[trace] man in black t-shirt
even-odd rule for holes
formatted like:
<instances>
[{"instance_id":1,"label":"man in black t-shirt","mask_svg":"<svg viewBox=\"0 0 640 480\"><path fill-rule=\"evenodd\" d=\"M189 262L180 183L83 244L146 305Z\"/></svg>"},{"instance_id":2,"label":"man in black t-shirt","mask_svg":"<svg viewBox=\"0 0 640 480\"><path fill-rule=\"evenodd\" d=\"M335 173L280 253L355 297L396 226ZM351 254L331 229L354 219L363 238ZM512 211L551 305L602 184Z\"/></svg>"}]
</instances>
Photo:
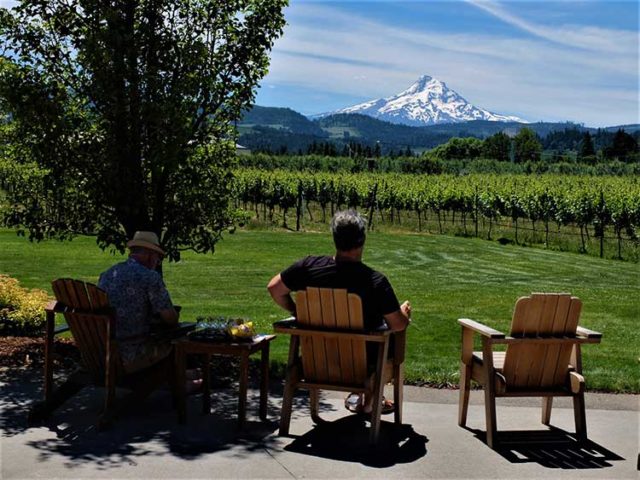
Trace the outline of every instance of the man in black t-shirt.
<instances>
[{"instance_id":1,"label":"man in black t-shirt","mask_svg":"<svg viewBox=\"0 0 640 480\"><path fill-rule=\"evenodd\" d=\"M388 328L393 331L403 331L410 322L411 307L408 301L400 305L390 284L385 276L361 262L366 234L366 223L360 215L353 211L342 211L335 214L330 224L336 249L335 256L310 256L303 258L272 278L267 287L274 301L295 316L296 308L290 293L310 287L343 288L360 296L363 306L363 313L365 329L370 330ZM365 405L365 411L370 410L370 405Z\"/></svg>"}]
</instances>

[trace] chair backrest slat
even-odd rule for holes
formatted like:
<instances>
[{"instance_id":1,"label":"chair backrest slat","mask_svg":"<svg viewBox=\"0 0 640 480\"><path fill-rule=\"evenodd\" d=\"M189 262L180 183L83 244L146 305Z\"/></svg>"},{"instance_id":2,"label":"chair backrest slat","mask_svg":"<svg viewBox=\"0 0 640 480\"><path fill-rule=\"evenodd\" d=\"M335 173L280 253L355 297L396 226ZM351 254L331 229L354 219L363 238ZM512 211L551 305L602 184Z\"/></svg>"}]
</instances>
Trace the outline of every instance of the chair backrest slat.
<instances>
[{"instance_id":1,"label":"chair backrest slat","mask_svg":"<svg viewBox=\"0 0 640 480\"><path fill-rule=\"evenodd\" d=\"M352 345L352 340L344 339L338 340L339 348L339 354L340 370L345 383L353 383L355 378L354 367L354 355ZM336 328L346 330L350 329L349 300L347 291L342 289L335 289L333 293L334 306L335 312Z\"/></svg>"},{"instance_id":2,"label":"chair backrest slat","mask_svg":"<svg viewBox=\"0 0 640 480\"><path fill-rule=\"evenodd\" d=\"M108 297L105 291L92 284L85 284L86 288L86 292L90 302L93 310L99 310L106 309L110 307Z\"/></svg>"},{"instance_id":3,"label":"chair backrest slat","mask_svg":"<svg viewBox=\"0 0 640 480\"><path fill-rule=\"evenodd\" d=\"M565 385L573 344L522 344L509 344L506 353L503 372L508 389L547 389L560 388ZM514 311L511 329L511 335L515 337L534 337L545 338L571 336L575 335L581 308L580 300L567 294L545 294L535 293L530 296L518 299Z\"/></svg>"},{"instance_id":4,"label":"chair backrest slat","mask_svg":"<svg viewBox=\"0 0 640 480\"><path fill-rule=\"evenodd\" d=\"M351 384L364 382L367 376L366 347L365 340L303 337L301 349L304 376L310 381L321 383L338 383ZM362 330L363 326L362 304L359 297L342 289L308 288L303 292L299 292L296 297L297 311L297 319L300 324L315 328L355 330Z\"/></svg>"}]
</instances>

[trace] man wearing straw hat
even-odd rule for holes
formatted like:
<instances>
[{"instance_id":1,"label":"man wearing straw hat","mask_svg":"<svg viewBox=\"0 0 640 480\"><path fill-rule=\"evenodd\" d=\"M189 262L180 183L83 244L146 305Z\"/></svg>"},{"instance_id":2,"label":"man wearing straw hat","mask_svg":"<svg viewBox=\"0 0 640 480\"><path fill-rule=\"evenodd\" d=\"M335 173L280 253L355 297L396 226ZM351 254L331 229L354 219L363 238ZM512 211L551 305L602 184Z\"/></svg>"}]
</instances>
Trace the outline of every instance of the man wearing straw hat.
<instances>
[{"instance_id":1,"label":"man wearing straw hat","mask_svg":"<svg viewBox=\"0 0 640 480\"><path fill-rule=\"evenodd\" d=\"M153 323L177 327L179 314L173 305L169 294L160 274L156 270L164 256L164 252L160 246L158 238L154 232L138 231L127 244L130 251L128 260L115 265L100 275L98 286L107 292L111 305L116 310L116 335L124 368L128 373L144 369L166 358L171 352L171 346L168 341L158 342L150 338L151 327Z\"/></svg>"}]
</instances>

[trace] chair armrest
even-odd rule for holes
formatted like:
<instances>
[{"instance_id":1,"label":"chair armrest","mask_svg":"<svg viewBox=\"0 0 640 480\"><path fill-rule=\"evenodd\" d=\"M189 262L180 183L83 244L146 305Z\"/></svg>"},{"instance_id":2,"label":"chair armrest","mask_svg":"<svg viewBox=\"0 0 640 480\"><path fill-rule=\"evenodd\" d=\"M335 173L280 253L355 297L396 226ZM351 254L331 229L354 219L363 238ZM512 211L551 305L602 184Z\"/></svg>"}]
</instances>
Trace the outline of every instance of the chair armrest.
<instances>
[{"instance_id":1,"label":"chair armrest","mask_svg":"<svg viewBox=\"0 0 640 480\"><path fill-rule=\"evenodd\" d=\"M66 310L66 306L62 303L54 300L55 301L50 301L45 307L45 311L48 312L52 312L56 313L59 312L63 312Z\"/></svg>"},{"instance_id":2,"label":"chair armrest","mask_svg":"<svg viewBox=\"0 0 640 480\"><path fill-rule=\"evenodd\" d=\"M469 319L462 318L458 319L458 323L464 328L469 329L486 337L494 339L501 339L505 338L505 334L490 327L484 325L480 323Z\"/></svg>"},{"instance_id":3,"label":"chair armrest","mask_svg":"<svg viewBox=\"0 0 640 480\"><path fill-rule=\"evenodd\" d=\"M595 338L599 339L602 337L602 333L590 330L583 327L578 326L576 330L576 335L582 337L591 338Z\"/></svg>"},{"instance_id":4,"label":"chair armrest","mask_svg":"<svg viewBox=\"0 0 640 480\"><path fill-rule=\"evenodd\" d=\"M45 307L45 311L48 314L54 314L50 318L51 324L55 324L54 320L55 314L63 312L66 310L66 306L60 302L54 300L49 302ZM65 332L70 330L70 327L66 323L62 323L56 327L54 327L52 331L49 330L54 336Z\"/></svg>"},{"instance_id":5,"label":"chair armrest","mask_svg":"<svg viewBox=\"0 0 640 480\"><path fill-rule=\"evenodd\" d=\"M55 328L53 334L56 335L63 333L70 330L70 328L66 323L62 323L64 324L61 324Z\"/></svg>"},{"instance_id":6,"label":"chair armrest","mask_svg":"<svg viewBox=\"0 0 640 480\"><path fill-rule=\"evenodd\" d=\"M277 328L292 328L292 329L297 327L297 319L292 316L285 319L278 321L274 322L273 325L274 329Z\"/></svg>"},{"instance_id":7,"label":"chair armrest","mask_svg":"<svg viewBox=\"0 0 640 480\"><path fill-rule=\"evenodd\" d=\"M316 328L310 327L306 325L300 326L294 317L288 319L279 321L273 323L274 332L305 337L330 338L357 340L361 340L373 342L384 342L394 333L390 330L361 331L338 329Z\"/></svg>"}]
</instances>

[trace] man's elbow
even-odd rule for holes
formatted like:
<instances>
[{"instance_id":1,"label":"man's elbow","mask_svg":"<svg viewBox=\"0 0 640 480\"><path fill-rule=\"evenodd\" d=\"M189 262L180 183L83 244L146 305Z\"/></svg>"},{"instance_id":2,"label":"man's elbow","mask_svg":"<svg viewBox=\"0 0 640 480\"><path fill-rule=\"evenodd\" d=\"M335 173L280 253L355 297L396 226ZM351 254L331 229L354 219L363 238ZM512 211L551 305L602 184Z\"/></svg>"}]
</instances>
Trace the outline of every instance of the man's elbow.
<instances>
[{"instance_id":1,"label":"man's elbow","mask_svg":"<svg viewBox=\"0 0 640 480\"><path fill-rule=\"evenodd\" d=\"M407 322L403 324L399 324L397 323L392 325L388 325L390 330L393 332L399 332L403 331L407 328L408 324L408 322Z\"/></svg>"},{"instance_id":2,"label":"man's elbow","mask_svg":"<svg viewBox=\"0 0 640 480\"><path fill-rule=\"evenodd\" d=\"M179 313L176 309L172 308L171 309L167 309L160 312L160 315L164 323L171 326L178 325Z\"/></svg>"},{"instance_id":3,"label":"man's elbow","mask_svg":"<svg viewBox=\"0 0 640 480\"><path fill-rule=\"evenodd\" d=\"M404 331L406 329L410 322L409 318L400 311L399 311L386 317L385 318L388 327L391 331L396 332Z\"/></svg>"},{"instance_id":4,"label":"man's elbow","mask_svg":"<svg viewBox=\"0 0 640 480\"><path fill-rule=\"evenodd\" d=\"M267 286L267 290L272 298L275 299L276 297L276 293L277 289L275 285L272 285L272 283L269 283Z\"/></svg>"}]
</instances>

